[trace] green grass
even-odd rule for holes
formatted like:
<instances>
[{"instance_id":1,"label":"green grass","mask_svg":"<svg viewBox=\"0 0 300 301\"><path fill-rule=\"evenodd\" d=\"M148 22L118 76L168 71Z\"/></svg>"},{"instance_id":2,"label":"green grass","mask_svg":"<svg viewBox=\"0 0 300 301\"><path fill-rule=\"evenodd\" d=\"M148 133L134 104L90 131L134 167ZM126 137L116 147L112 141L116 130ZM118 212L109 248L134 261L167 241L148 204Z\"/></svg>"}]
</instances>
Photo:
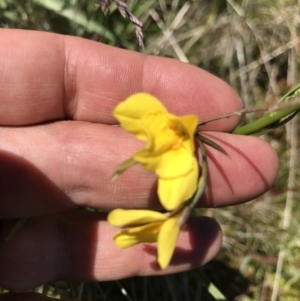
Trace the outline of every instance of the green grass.
<instances>
[{"instance_id":1,"label":"green grass","mask_svg":"<svg viewBox=\"0 0 300 301\"><path fill-rule=\"evenodd\" d=\"M252 202L228 208L201 210L201 213L215 217L221 225L224 232L224 241L222 250L216 259L201 269L172 276L135 278L120 281L84 284L59 283L36 288L41 292L56 297L80 298L87 300L215 300L207 290L208 284L200 275L204 275L230 300L248 301L253 300L298 300L300 293L299 269L300 265L300 238L299 234L300 208L298 203L300 186L297 147L299 136L297 132L298 120L287 126L275 130L263 136L277 150L280 157L280 169L277 181L269 192ZM290 0L255 0L249 1L235 0L201 1L149 0L141 1L133 0L127 2L130 11L142 21L145 38L145 46L144 53L171 57L185 61L205 69L223 79L233 86L241 95L245 105L251 107L267 103L271 104L299 81L299 2ZM80 36L123 48L142 51L136 39L134 27L128 19L123 19L113 4L110 8L111 13L107 17L89 0L40 0L24 1L0 0L0 25L7 27L49 31ZM247 118L251 121L258 116L252 114Z\"/></svg>"}]
</instances>

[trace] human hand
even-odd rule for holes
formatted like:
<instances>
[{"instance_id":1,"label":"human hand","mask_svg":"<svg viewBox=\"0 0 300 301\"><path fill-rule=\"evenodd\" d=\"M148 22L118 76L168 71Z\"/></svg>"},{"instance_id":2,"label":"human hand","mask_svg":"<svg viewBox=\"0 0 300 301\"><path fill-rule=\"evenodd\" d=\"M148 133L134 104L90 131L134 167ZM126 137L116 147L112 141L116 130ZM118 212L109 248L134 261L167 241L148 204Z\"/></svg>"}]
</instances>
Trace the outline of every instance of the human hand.
<instances>
[{"instance_id":1,"label":"human hand","mask_svg":"<svg viewBox=\"0 0 300 301\"><path fill-rule=\"evenodd\" d=\"M206 217L192 218L181 234L170 266L165 270L159 270L155 262L155 251L142 245L123 250L116 248L112 238L116 229L106 222L103 214L71 209L78 206L95 208L107 211L117 208L159 208L155 185L157 178L137 165L111 183L111 176L116 165L129 158L142 144L133 137L115 125L116 121L112 116L112 111L118 103L133 93L141 91L150 93L163 102L170 112L179 115L194 113L202 120L240 109L241 103L235 92L221 80L196 67L169 59L148 56L115 48L75 37L61 36L47 33L1 29L0 43L5 46L0 48L0 126L1 140L0 144L1 214L0 235L0 286L11 290L22 291L50 281L60 280L77 281L95 281L110 280L139 275L155 275L179 272L204 264L215 256L221 246L221 231L216 222ZM258 138L227 134L239 123L235 117L210 123L202 127L202 133L222 146L228 152L229 157L207 146L209 170L208 187L204 197L199 202L200 207L213 207L238 204L252 199L266 191L274 180L277 169L277 156L268 144ZM9 219L30 217L26 224L8 241L4 241L15 222Z\"/></svg>"}]
</instances>

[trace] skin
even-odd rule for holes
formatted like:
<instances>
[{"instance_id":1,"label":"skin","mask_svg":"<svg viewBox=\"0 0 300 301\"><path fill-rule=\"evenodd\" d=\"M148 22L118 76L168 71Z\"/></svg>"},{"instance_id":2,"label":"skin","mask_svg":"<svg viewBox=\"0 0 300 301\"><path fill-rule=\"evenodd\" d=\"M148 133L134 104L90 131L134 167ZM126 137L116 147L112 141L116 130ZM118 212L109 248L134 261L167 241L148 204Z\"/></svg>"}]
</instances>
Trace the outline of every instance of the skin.
<instances>
[{"instance_id":1,"label":"skin","mask_svg":"<svg viewBox=\"0 0 300 301\"><path fill-rule=\"evenodd\" d=\"M138 275L153 275L174 273L200 266L212 259L220 248L222 236L219 226L214 220L204 217L192 218L180 236L171 266L161 272L156 263L156 246L138 245L128 249L120 250L113 244L112 237L117 229L105 222L105 214L72 209L79 206L86 206L108 211L114 208L160 208L156 193L156 177L139 166L133 167L115 181L110 182L114 167L128 158L143 145L132 136L116 126L117 122L112 116L112 111L117 104L133 93L142 91L150 93L162 101L171 113L178 115L194 113L202 120L240 109L241 102L237 94L225 82L196 67L173 60L145 55L112 47L83 39L40 32L0 29L0 55L0 184L0 211L2 220L0 224L0 286L13 291L24 291L44 283L57 280L80 281L97 281L118 279ZM209 161L209 184L204 197L199 202L199 207L213 207L239 204L250 200L265 192L275 179L278 166L276 153L267 143L257 138L227 134L238 125L239 120L235 117L210 123L200 128L202 134L217 142L229 153L229 157L207 146ZM10 219L30 217L26 224L8 241L4 241L16 221ZM34 295L15 294L13 300L32 300L43 301L45 297Z\"/></svg>"}]
</instances>

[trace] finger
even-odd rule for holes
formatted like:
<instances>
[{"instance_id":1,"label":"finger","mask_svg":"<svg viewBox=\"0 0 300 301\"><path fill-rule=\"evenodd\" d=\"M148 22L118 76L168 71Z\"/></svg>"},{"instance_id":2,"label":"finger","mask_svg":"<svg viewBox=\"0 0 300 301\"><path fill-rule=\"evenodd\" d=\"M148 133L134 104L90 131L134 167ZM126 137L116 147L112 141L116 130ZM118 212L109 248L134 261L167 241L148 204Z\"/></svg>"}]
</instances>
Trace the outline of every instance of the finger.
<instances>
[{"instance_id":1,"label":"finger","mask_svg":"<svg viewBox=\"0 0 300 301\"><path fill-rule=\"evenodd\" d=\"M204 264L215 256L221 246L221 233L218 224L212 219L205 217L192 219L180 236L170 266L165 270L160 270L156 261L156 254L157 250L155 245L137 245L127 249L120 249L115 246L112 238L117 229L111 226L106 222L100 220L100 215L86 212L74 211L67 214L48 217L30 219L9 241L5 242L4 239L11 226L11 222L4 221L0 229L0 247L1 251L0 264L1 268L0 279L0 286L13 291L24 291L45 283L58 280L82 282L112 280L134 276L159 275L184 271Z\"/></svg>"},{"instance_id":2,"label":"finger","mask_svg":"<svg viewBox=\"0 0 300 301\"><path fill-rule=\"evenodd\" d=\"M160 208L157 196L156 177L153 173L147 172L140 166L135 166L128 170L115 181L111 181L114 167L129 158L141 147L141 143L118 127L74 121L75 122L60 122L37 127L17 128L0 128L1 141L0 164L1 162L0 177L2 182L0 194L1 199L0 210L3 218L16 218L53 213L77 206L85 206L110 210L117 207L126 208ZM273 149L265 142L257 138L220 133L203 133L222 146L228 152L229 157L213 149L208 147L209 167L209 179L206 197L200 201L200 206L214 206L231 205L250 200L266 191L274 181L278 166L277 156Z\"/></svg>"},{"instance_id":3,"label":"finger","mask_svg":"<svg viewBox=\"0 0 300 301\"><path fill-rule=\"evenodd\" d=\"M202 134L211 139L228 152L228 156L211 147L207 147L208 163L209 172L208 173L208 180L206 192L204 198L199 202L201 206L214 207L232 205L242 203L253 199L259 196L268 190L276 178L278 167L278 158L274 149L266 142L258 138L249 136L236 136L236 135L207 132Z\"/></svg>"},{"instance_id":4,"label":"finger","mask_svg":"<svg viewBox=\"0 0 300 301\"><path fill-rule=\"evenodd\" d=\"M174 60L150 56L115 48L95 42L74 37L58 35L43 32L0 29L0 44L5 46L0 49L0 117L0 125L25 125L54 120L70 119L111 124L115 124L116 120L112 116L112 112L117 104L133 93L144 91L152 94L162 101L172 113L180 115L190 113L198 114L201 119L205 119L240 109L241 104L238 96L226 83L212 75L196 67ZM227 131L233 129L238 122L238 118L231 118L209 124L202 128Z\"/></svg>"}]
</instances>

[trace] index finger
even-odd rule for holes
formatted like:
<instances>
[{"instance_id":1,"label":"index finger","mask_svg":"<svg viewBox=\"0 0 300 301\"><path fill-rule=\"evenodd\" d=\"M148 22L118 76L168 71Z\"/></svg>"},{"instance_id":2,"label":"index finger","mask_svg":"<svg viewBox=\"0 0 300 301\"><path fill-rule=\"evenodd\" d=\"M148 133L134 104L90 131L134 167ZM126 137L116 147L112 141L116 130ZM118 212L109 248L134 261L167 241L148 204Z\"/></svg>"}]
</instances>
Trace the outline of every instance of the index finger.
<instances>
[{"instance_id":1,"label":"index finger","mask_svg":"<svg viewBox=\"0 0 300 301\"><path fill-rule=\"evenodd\" d=\"M116 104L135 92L148 92L160 99L172 113L179 115L191 113L197 114L202 120L239 109L241 104L238 96L227 84L218 78L198 68L175 60L150 56L115 48L92 41L79 38L34 31L27 31L8 29L0 29L0 44L6 46L0 48L0 125L14 126L34 124L48 121L72 119L76 120L109 124L113 124L117 122L112 116L112 112ZM238 118L231 118L206 125L203 129L209 130L228 131L236 126Z\"/></svg>"}]
</instances>

